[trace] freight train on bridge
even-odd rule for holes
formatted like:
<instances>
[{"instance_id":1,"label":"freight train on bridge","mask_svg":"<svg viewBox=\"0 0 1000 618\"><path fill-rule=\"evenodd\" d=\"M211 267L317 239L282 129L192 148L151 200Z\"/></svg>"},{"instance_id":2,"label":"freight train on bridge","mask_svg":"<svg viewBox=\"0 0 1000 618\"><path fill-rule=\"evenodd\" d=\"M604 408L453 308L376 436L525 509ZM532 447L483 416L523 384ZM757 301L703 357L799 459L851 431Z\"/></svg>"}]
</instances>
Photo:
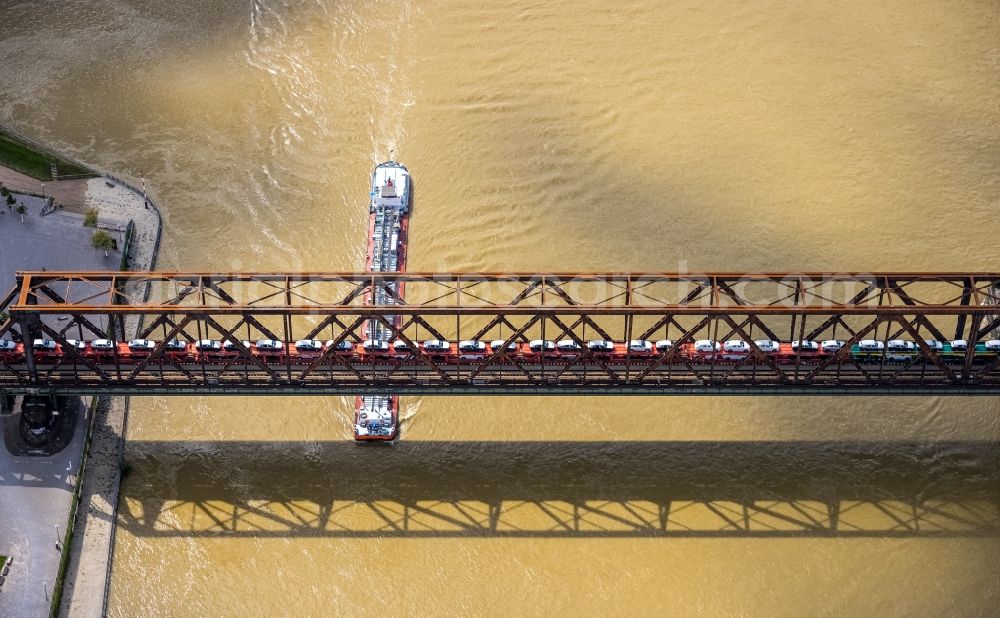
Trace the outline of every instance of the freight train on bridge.
<instances>
[{"instance_id":1,"label":"freight train on bridge","mask_svg":"<svg viewBox=\"0 0 1000 618\"><path fill-rule=\"evenodd\" d=\"M425 357L435 359L439 366L483 363L491 354L503 354L509 362L524 366L540 365L545 360L553 367L579 365L578 373L587 366L578 362L586 349L594 361L601 360L605 366L622 368L629 361L635 368L647 366L674 347L672 340L618 342L600 339L583 342L570 338L558 341L534 340L523 343L501 339L485 342L474 340L455 342L430 338L420 343L397 340L368 339L362 342L306 339L289 342L267 339L239 342L204 339L193 342L173 338L163 344L161 361L193 371L203 365L233 367L235 361L243 371L252 365L244 356L249 355L264 365L280 369L286 365L300 369L310 366L329 350L342 364L359 367L375 366L381 369L421 364L415 350L420 349ZM30 346L8 340L0 342L0 361L12 367L26 368L26 354L30 351L36 367L60 375L70 370L75 363L87 361L106 372L113 372L118 365L130 367L146 363L160 342L148 339L134 339L126 342L98 339L90 341L66 340L67 344L76 350L77 358L52 339L33 339ZM726 341L700 340L682 344L670 362L660 364L677 366L719 364L723 366L748 363L754 346L776 365L791 368L798 364L813 366L833 359L846 345L845 340L799 341L754 340L731 339ZM902 339L883 341L864 339L850 346L847 356L852 363L876 369L883 364L895 366L920 364L928 360L919 343ZM970 347L966 340L939 341L928 339L921 342L945 363L961 365L969 353L976 368L997 360L1000 353L1000 339L990 339ZM331 357L325 364L335 364Z\"/></svg>"},{"instance_id":2,"label":"freight train on bridge","mask_svg":"<svg viewBox=\"0 0 1000 618\"><path fill-rule=\"evenodd\" d=\"M360 394L367 397L400 394L1000 394L1000 309L996 273L759 274L658 274L308 273L40 273L23 273L2 306L9 317L0 326L0 386L5 393L252 394ZM135 319L143 324L134 339L124 338L125 324ZM393 303L373 304L379 296Z\"/></svg>"}]
</instances>

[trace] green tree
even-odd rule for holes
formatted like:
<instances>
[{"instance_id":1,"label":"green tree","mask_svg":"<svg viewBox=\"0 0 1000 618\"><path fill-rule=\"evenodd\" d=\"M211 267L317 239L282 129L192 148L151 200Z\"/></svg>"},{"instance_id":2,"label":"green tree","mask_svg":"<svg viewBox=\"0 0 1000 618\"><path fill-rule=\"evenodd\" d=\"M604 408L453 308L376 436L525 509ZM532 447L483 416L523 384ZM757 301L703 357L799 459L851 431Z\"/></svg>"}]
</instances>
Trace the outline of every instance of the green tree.
<instances>
[{"instance_id":1,"label":"green tree","mask_svg":"<svg viewBox=\"0 0 1000 618\"><path fill-rule=\"evenodd\" d=\"M9 194L9 190L2 184L0 184L0 196L8 196Z\"/></svg>"},{"instance_id":2,"label":"green tree","mask_svg":"<svg viewBox=\"0 0 1000 618\"><path fill-rule=\"evenodd\" d=\"M106 258L109 254L109 252L113 248L114 242L110 234L103 230L96 230L92 237L92 246L96 249L103 250Z\"/></svg>"},{"instance_id":3,"label":"green tree","mask_svg":"<svg viewBox=\"0 0 1000 618\"><path fill-rule=\"evenodd\" d=\"M24 220L24 217L27 212L26 207L22 203L18 203L16 211L20 216L21 223L23 224Z\"/></svg>"},{"instance_id":4,"label":"green tree","mask_svg":"<svg viewBox=\"0 0 1000 618\"><path fill-rule=\"evenodd\" d=\"M95 208L90 208L86 211L83 223L84 227L97 227L98 210Z\"/></svg>"},{"instance_id":5,"label":"green tree","mask_svg":"<svg viewBox=\"0 0 1000 618\"><path fill-rule=\"evenodd\" d=\"M8 192L6 199L6 203L9 207L13 206L15 202L15 198L10 194Z\"/></svg>"}]
</instances>

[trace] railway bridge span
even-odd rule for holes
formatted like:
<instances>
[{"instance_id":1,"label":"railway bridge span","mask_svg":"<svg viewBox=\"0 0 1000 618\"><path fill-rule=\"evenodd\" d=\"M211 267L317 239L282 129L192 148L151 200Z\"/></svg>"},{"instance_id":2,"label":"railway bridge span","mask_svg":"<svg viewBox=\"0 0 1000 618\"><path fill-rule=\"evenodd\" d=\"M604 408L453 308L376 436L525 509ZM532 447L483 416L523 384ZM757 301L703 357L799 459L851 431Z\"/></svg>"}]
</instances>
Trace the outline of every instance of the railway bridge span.
<instances>
[{"instance_id":1,"label":"railway bridge span","mask_svg":"<svg viewBox=\"0 0 1000 618\"><path fill-rule=\"evenodd\" d=\"M21 272L0 306L0 386L6 402L16 395L39 397L83 394L176 395L430 394L439 395L1000 395L1000 273L580 273L369 273ZM379 324L386 341L369 340L369 324Z\"/></svg>"}]
</instances>

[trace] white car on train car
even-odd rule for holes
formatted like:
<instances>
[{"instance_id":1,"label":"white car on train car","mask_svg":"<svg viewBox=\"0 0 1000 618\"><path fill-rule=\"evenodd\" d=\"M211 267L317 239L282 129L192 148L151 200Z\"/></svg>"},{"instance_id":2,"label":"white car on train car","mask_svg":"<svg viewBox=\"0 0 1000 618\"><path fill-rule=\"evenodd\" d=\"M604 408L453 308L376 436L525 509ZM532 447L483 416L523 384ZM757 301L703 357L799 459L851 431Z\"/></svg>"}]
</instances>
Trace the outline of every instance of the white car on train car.
<instances>
[{"instance_id":1,"label":"white car on train car","mask_svg":"<svg viewBox=\"0 0 1000 618\"><path fill-rule=\"evenodd\" d=\"M461 360L481 360L484 358L486 351L486 343L475 340L463 340L458 343L460 361Z\"/></svg>"},{"instance_id":2,"label":"white car on train car","mask_svg":"<svg viewBox=\"0 0 1000 618\"><path fill-rule=\"evenodd\" d=\"M304 339L295 341L295 348L298 353L309 354L322 352L323 347L320 341L312 339Z\"/></svg>"},{"instance_id":3,"label":"white car on train car","mask_svg":"<svg viewBox=\"0 0 1000 618\"><path fill-rule=\"evenodd\" d=\"M721 350L721 345L719 342L712 340L696 340L694 343L694 350L699 353L708 354L718 352Z\"/></svg>"},{"instance_id":4,"label":"white car on train car","mask_svg":"<svg viewBox=\"0 0 1000 618\"><path fill-rule=\"evenodd\" d=\"M256 348L259 352L267 354L282 352L284 346L283 342L271 339L261 339L256 342Z\"/></svg>"},{"instance_id":5,"label":"white car on train car","mask_svg":"<svg viewBox=\"0 0 1000 618\"><path fill-rule=\"evenodd\" d=\"M129 350L133 352L148 353L152 351L156 346L156 342L148 339L133 339L127 343Z\"/></svg>"},{"instance_id":6,"label":"white car on train car","mask_svg":"<svg viewBox=\"0 0 1000 618\"><path fill-rule=\"evenodd\" d=\"M729 353L746 354L750 352L750 346L746 341L739 339L735 339L731 340L728 340L723 343L723 350Z\"/></svg>"},{"instance_id":7,"label":"white car on train car","mask_svg":"<svg viewBox=\"0 0 1000 618\"><path fill-rule=\"evenodd\" d=\"M543 351L548 352L555 350L555 343L550 340L531 340L528 345L530 352L538 353Z\"/></svg>"},{"instance_id":8,"label":"white car on train car","mask_svg":"<svg viewBox=\"0 0 1000 618\"><path fill-rule=\"evenodd\" d=\"M425 352L430 352L439 353L448 352L450 349L450 342L446 340L430 339L432 340L426 340L423 344L423 348Z\"/></svg>"},{"instance_id":9,"label":"white car on train car","mask_svg":"<svg viewBox=\"0 0 1000 618\"><path fill-rule=\"evenodd\" d=\"M571 339L564 339L557 342L556 347L558 351L563 352L578 352L582 349L580 345L575 341Z\"/></svg>"},{"instance_id":10,"label":"white car on train car","mask_svg":"<svg viewBox=\"0 0 1000 618\"><path fill-rule=\"evenodd\" d=\"M372 353L381 353L388 352L390 348L388 341L377 339L368 339L363 342L362 347L365 352Z\"/></svg>"},{"instance_id":11,"label":"white car on train car","mask_svg":"<svg viewBox=\"0 0 1000 618\"><path fill-rule=\"evenodd\" d=\"M646 354L653 352L653 344L648 341L643 339L637 340L629 340L628 348L631 353Z\"/></svg>"},{"instance_id":12,"label":"white car on train car","mask_svg":"<svg viewBox=\"0 0 1000 618\"><path fill-rule=\"evenodd\" d=\"M91 342L91 349L98 352L108 352L113 350L115 346L114 341L107 339L96 339Z\"/></svg>"},{"instance_id":13,"label":"white car on train car","mask_svg":"<svg viewBox=\"0 0 1000 618\"><path fill-rule=\"evenodd\" d=\"M354 343L347 339L342 340L339 342L335 342L337 341L333 339L326 341L325 345L328 349L332 348L336 352L354 352Z\"/></svg>"},{"instance_id":14,"label":"white car on train car","mask_svg":"<svg viewBox=\"0 0 1000 618\"><path fill-rule=\"evenodd\" d=\"M823 352L829 353L833 353L841 350L844 346L846 342L842 340L825 340L820 343L820 347Z\"/></svg>"},{"instance_id":15,"label":"white car on train car","mask_svg":"<svg viewBox=\"0 0 1000 618\"><path fill-rule=\"evenodd\" d=\"M0 341L0 352L11 352L17 349L17 343L11 340L4 339Z\"/></svg>"},{"instance_id":16,"label":"white car on train car","mask_svg":"<svg viewBox=\"0 0 1000 618\"><path fill-rule=\"evenodd\" d=\"M166 342L165 346L165 350L169 352L183 352L187 350L188 343L180 339L173 339Z\"/></svg>"},{"instance_id":17,"label":"white car on train car","mask_svg":"<svg viewBox=\"0 0 1000 618\"><path fill-rule=\"evenodd\" d=\"M665 352L670 349L674 346L673 340L666 339L662 340L655 341L654 347L657 352L661 353Z\"/></svg>"},{"instance_id":18,"label":"white car on train car","mask_svg":"<svg viewBox=\"0 0 1000 618\"><path fill-rule=\"evenodd\" d=\"M508 351L512 352L517 351L518 345L516 341L513 341L509 343L502 339L498 339L490 342L490 349L495 353L502 349L506 343Z\"/></svg>"},{"instance_id":19,"label":"white car on train car","mask_svg":"<svg viewBox=\"0 0 1000 618\"><path fill-rule=\"evenodd\" d=\"M237 345L234 341L228 340L223 343L223 347L225 351L230 352L235 352L238 350ZM247 349L251 348L251 342L247 340L239 341L243 347Z\"/></svg>"},{"instance_id":20,"label":"white car on train car","mask_svg":"<svg viewBox=\"0 0 1000 618\"><path fill-rule=\"evenodd\" d=\"M459 342L458 347L460 352L473 353L485 353L486 349L486 344L483 342L475 340L463 340Z\"/></svg>"},{"instance_id":21,"label":"white car on train car","mask_svg":"<svg viewBox=\"0 0 1000 618\"><path fill-rule=\"evenodd\" d=\"M750 345L745 341L740 339L726 340L722 345L723 352L721 356L723 359L732 360L741 360L747 357L751 350Z\"/></svg>"},{"instance_id":22,"label":"white car on train car","mask_svg":"<svg viewBox=\"0 0 1000 618\"><path fill-rule=\"evenodd\" d=\"M201 352L220 352L222 347L220 341L211 339L201 339L195 345L196 349Z\"/></svg>"},{"instance_id":23,"label":"white car on train car","mask_svg":"<svg viewBox=\"0 0 1000 618\"><path fill-rule=\"evenodd\" d=\"M780 342L775 340L755 340L754 343L764 354L777 354L780 350Z\"/></svg>"},{"instance_id":24,"label":"white car on train car","mask_svg":"<svg viewBox=\"0 0 1000 618\"><path fill-rule=\"evenodd\" d=\"M807 340L793 340L791 343L791 347L793 351L810 352L815 352L819 350L819 344L813 341L805 339Z\"/></svg>"},{"instance_id":25,"label":"white car on train car","mask_svg":"<svg viewBox=\"0 0 1000 618\"><path fill-rule=\"evenodd\" d=\"M614 352L615 348L614 342L609 340L592 340L587 342L587 348L592 352L597 353L608 354Z\"/></svg>"},{"instance_id":26,"label":"white car on train car","mask_svg":"<svg viewBox=\"0 0 1000 618\"><path fill-rule=\"evenodd\" d=\"M861 340L858 344L858 350L865 352L876 352L880 351L884 349L884 344L883 342L871 339L867 339L865 340Z\"/></svg>"},{"instance_id":27,"label":"white car on train car","mask_svg":"<svg viewBox=\"0 0 1000 618\"><path fill-rule=\"evenodd\" d=\"M900 340L891 340L887 342L887 349L886 360L889 362L905 362L913 358L917 345L910 341Z\"/></svg>"}]
</instances>

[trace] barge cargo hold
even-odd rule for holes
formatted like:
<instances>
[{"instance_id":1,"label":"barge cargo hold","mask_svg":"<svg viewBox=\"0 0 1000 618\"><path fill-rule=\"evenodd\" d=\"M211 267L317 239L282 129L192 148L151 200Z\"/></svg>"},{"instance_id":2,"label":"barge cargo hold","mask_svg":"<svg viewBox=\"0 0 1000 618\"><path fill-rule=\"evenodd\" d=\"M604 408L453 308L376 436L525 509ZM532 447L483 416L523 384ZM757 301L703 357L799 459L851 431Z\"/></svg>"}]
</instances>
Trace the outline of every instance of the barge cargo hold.
<instances>
[{"instance_id":1,"label":"barge cargo hold","mask_svg":"<svg viewBox=\"0 0 1000 618\"><path fill-rule=\"evenodd\" d=\"M395 161L391 160L377 165L372 175L366 268L370 272L404 272L406 264L409 216L410 210L410 178L407 168ZM356 397L354 432L356 441L392 441L399 435L398 409L400 397L393 395L367 395ZM396 290L390 282L388 291L379 289L375 294L367 297L368 302L375 305L393 305L395 297L402 297L404 291L402 282ZM382 341L391 339L391 332L382 324L372 320L365 325L364 330L369 341ZM400 316L389 316L389 321L399 328Z\"/></svg>"}]
</instances>

